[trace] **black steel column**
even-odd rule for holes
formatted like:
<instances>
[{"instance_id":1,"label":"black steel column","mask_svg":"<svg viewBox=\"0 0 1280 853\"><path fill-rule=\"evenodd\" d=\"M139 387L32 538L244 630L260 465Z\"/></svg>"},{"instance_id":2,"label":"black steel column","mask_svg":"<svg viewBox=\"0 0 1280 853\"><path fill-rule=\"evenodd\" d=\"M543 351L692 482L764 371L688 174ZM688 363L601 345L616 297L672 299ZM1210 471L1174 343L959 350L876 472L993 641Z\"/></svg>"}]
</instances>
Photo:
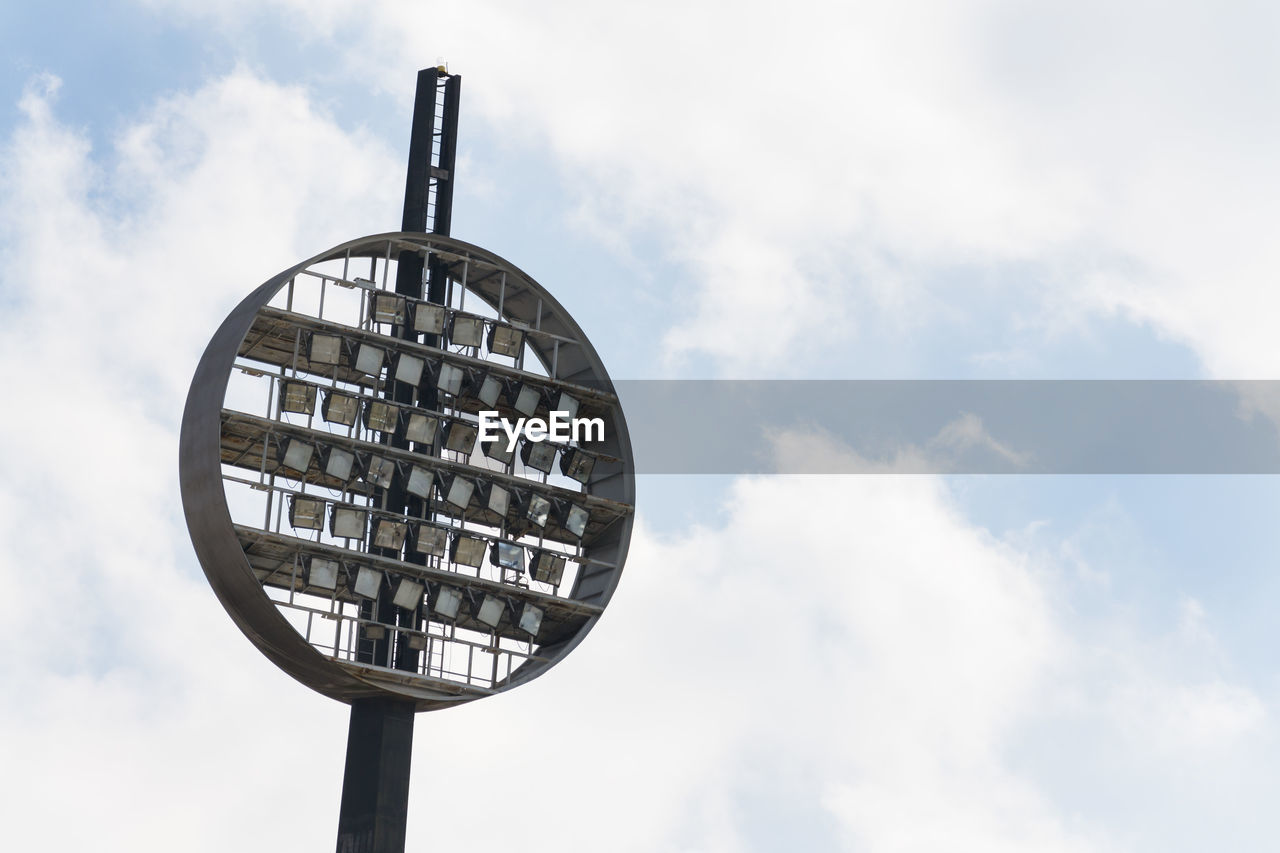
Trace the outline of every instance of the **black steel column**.
<instances>
[{"instance_id":1,"label":"black steel column","mask_svg":"<svg viewBox=\"0 0 1280 853\"><path fill-rule=\"evenodd\" d=\"M404 853L415 706L412 702L370 698L352 703L336 853ZM461 78L433 68L419 71L413 116L401 230L448 234L450 229ZM390 602L390 589L382 588L377 603L361 610L385 625L386 638L374 644L373 663L410 671L418 670L419 653L401 642L395 626L421 630L422 612L401 612ZM397 259L396 293L441 304L446 301L445 272L433 255L426 263L418 253L401 252ZM390 381L386 396L403 403L434 409L439 405L434 382L427 376L416 391ZM422 500L407 493L399 475L386 492L386 507L419 517L427 517ZM406 324L395 328L392 333L406 340L419 340L408 317ZM425 563L425 556L416 553L410 540L403 559ZM400 432L388 438L393 446L408 448L408 440ZM443 108L437 122L438 89L444 77ZM431 347L440 345L433 334L421 341Z\"/></svg>"}]
</instances>

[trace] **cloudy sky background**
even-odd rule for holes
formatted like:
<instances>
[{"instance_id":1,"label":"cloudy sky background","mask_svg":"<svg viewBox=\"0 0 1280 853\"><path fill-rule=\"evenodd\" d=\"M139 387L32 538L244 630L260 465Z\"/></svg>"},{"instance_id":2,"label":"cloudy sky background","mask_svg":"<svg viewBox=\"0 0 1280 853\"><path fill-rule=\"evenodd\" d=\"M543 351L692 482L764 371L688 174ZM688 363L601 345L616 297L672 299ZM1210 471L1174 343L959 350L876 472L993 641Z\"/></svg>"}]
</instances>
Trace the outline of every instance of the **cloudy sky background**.
<instances>
[{"instance_id":1,"label":"cloudy sky background","mask_svg":"<svg viewBox=\"0 0 1280 853\"><path fill-rule=\"evenodd\" d=\"M112 0L0 8L0 360L10 385L0 436L0 579L10 594L0 666L0 809L13 850L330 850L336 825L347 711L283 677L240 636L205 585L181 520L176 478L177 424L202 345L235 302L269 275L347 239L397 226L415 71L443 57L464 80L454 235L503 254L558 294L619 378L1276 378L1280 200L1277 7L1263 3L1037 2L562 3ZM642 478L637 533L620 592L593 636L559 668L518 692L417 719L410 849L689 851L1271 851L1280 772L1275 479L1260 477L876 477ZM812 453L818 435L779 435L778 458Z\"/></svg>"}]
</instances>

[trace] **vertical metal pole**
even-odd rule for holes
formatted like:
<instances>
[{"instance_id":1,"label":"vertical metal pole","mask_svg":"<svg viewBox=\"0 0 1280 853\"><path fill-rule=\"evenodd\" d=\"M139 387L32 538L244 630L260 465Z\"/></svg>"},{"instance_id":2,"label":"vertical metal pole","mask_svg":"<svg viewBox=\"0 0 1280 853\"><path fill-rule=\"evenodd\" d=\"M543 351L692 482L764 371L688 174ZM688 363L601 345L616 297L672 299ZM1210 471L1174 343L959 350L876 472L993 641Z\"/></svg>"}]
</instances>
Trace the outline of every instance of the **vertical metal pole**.
<instances>
[{"instance_id":1,"label":"vertical metal pole","mask_svg":"<svg viewBox=\"0 0 1280 853\"><path fill-rule=\"evenodd\" d=\"M404 853L415 703L379 698L352 702L336 853ZM449 234L461 79L432 68L418 73L407 170L402 230ZM390 600L391 590L384 586L376 603L362 604L361 615L385 624L386 639L375 643L373 653L360 656L367 662L414 672L418 667L419 653L401 642L395 626L420 630L422 614L399 611ZM396 293L444 304L446 273L433 256L425 263L417 252L401 252L397 259ZM434 409L439 405L434 383L427 376L416 390L391 380L386 395L395 401ZM402 477L398 473L385 495L384 506L391 511L426 518L422 500L406 493ZM392 332L399 338L418 341L410 316ZM436 128L437 95L441 76L445 77L442 127ZM407 543L405 560L426 563L425 555L416 554L412 537ZM391 446L409 448L407 440L399 429L390 439ZM438 347L436 336L427 334L425 344ZM436 190L434 208L430 205L432 190Z\"/></svg>"}]
</instances>

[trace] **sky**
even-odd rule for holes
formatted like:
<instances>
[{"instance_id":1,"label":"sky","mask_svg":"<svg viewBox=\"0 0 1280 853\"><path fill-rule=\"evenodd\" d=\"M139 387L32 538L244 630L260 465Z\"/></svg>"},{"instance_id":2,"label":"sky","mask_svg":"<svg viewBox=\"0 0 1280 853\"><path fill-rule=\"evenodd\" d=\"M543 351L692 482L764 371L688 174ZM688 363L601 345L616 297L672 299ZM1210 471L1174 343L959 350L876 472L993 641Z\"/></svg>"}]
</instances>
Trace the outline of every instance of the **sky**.
<instances>
[{"instance_id":1,"label":"sky","mask_svg":"<svg viewBox=\"0 0 1280 853\"><path fill-rule=\"evenodd\" d=\"M585 3L112 0L0 6L0 360L12 390L0 430L0 580L10 592L0 666L0 808L13 849L126 851L315 850L334 844L347 709L289 680L240 636L207 587L183 525L175 467L179 417L202 346L232 306L267 277L336 244L398 225L415 71L443 60L464 78L453 235L503 255L549 288L589 334L614 378L1276 379L1280 201L1277 6L1263 2L1004 1ZM555 670L516 691L417 719L409 849L682 851L1271 851L1280 773L1275 477L913 476L644 476L638 484L637 529L619 591L593 634ZM779 468L794 454L852 452L817 433L776 435Z\"/></svg>"}]
</instances>

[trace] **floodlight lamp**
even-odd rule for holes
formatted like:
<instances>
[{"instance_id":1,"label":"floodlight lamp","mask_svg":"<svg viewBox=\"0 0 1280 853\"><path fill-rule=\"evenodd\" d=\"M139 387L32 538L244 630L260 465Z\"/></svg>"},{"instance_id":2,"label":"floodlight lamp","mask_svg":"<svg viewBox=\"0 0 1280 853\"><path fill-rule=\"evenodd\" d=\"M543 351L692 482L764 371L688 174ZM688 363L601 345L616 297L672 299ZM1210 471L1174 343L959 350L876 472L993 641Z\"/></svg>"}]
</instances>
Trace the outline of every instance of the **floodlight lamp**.
<instances>
[{"instance_id":1,"label":"floodlight lamp","mask_svg":"<svg viewBox=\"0 0 1280 853\"><path fill-rule=\"evenodd\" d=\"M482 381L476 393L477 399L489 408L495 407L503 389L501 379L492 375L486 375Z\"/></svg>"},{"instance_id":2,"label":"floodlight lamp","mask_svg":"<svg viewBox=\"0 0 1280 853\"><path fill-rule=\"evenodd\" d=\"M463 594L461 590L451 586L441 585L432 605L433 612L443 618L451 620L456 619L460 611L463 600Z\"/></svg>"},{"instance_id":3,"label":"floodlight lamp","mask_svg":"<svg viewBox=\"0 0 1280 853\"><path fill-rule=\"evenodd\" d=\"M542 400L541 390L535 385L523 382L513 404L514 409L527 417L533 416Z\"/></svg>"},{"instance_id":4,"label":"floodlight lamp","mask_svg":"<svg viewBox=\"0 0 1280 853\"><path fill-rule=\"evenodd\" d=\"M450 343L456 346L479 347L483 340L484 322L481 318L459 315L455 315L452 321L450 335Z\"/></svg>"},{"instance_id":5,"label":"floodlight lamp","mask_svg":"<svg viewBox=\"0 0 1280 853\"><path fill-rule=\"evenodd\" d=\"M491 550L490 560L493 565L523 573L525 569L525 555L524 548L515 542L500 541L495 541Z\"/></svg>"},{"instance_id":6,"label":"floodlight lamp","mask_svg":"<svg viewBox=\"0 0 1280 853\"><path fill-rule=\"evenodd\" d=\"M475 612L476 620L492 628L497 628L501 621L506 608L505 602L500 597L490 594L485 594Z\"/></svg>"},{"instance_id":7,"label":"floodlight lamp","mask_svg":"<svg viewBox=\"0 0 1280 853\"><path fill-rule=\"evenodd\" d=\"M405 640L407 647L416 651L423 651L427 648L428 638L425 634L417 632L400 632Z\"/></svg>"},{"instance_id":8,"label":"floodlight lamp","mask_svg":"<svg viewBox=\"0 0 1280 853\"><path fill-rule=\"evenodd\" d=\"M382 572L367 566L360 566L357 573L352 589L353 593L363 598L376 599L381 586L383 576Z\"/></svg>"},{"instance_id":9,"label":"floodlight lamp","mask_svg":"<svg viewBox=\"0 0 1280 853\"><path fill-rule=\"evenodd\" d=\"M454 476L446 493L446 501L464 510L468 507L475 489L475 484L469 480L460 476Z\"/></svg>"},{"instance_id":10,"label":"floodlight lamp","mask_svg":"<svg viewBox=\"0 0 1280 853\"><path fill-rule=\"evenodd\" d=\"M364 420L367 428L382 432L394 432L398 424L399 409L394 405L378 400L366 400Z\"/></svg>"},{"instance_id":11,"label":"floodlight lamp","mask_svg":"<svg viewBox=\"0 0 1280 853\"><path fill-rule=\"evenodd\" d=\"M565 514L563 524L564 529L581 539L585 533L590 517L589 512L584 508L575 504L571 504Z\"/></svg>"},{"instance_id":12,"label":"floodlight lamp","mask_svg":"<svg viewBox=\"0 0 1280 853\"><path fill-rule=\"evenodd\" d=\"M323 529L326 504L325 500L300 496L291 496L288 517L291 526L296 529L304 529L319 530Z\"/></svg>"},{"instance_id":13,"label":"floodlight lamp","mask_svg":"<svg viewBox=\"0 0 1280 853\"><path fill-rule=\"evenodd\" d=\"M357 370L370 376L377 377L381 374L385 358L385 350L366 343L361 343L358 348L355 366Z\"/></svg>"},{"instance_id":14,"label":"floodlight lamp","mask_svg":"<svg viewBox=\"0 0 1280 853\"><path fill-rule=\"evenodd\" d=\"M422 605L425 588L423 583L406 578L401 578L393 595L393 602L396 606L406 610L415 611Z\"/></svg>"},{"instance_id":15,"label":"floodlight lamp","mask_svg":"<svg viewBox=\"0 0 1280 853\"><path fill-rule=\"evenodd\" d=\"M397 381L416 387L420 384L425 364L424 360L418 356L402 353L397 356L394 374Z\"/></svg>"},{"instance_id":16,"label":"floodlight lamp","mask_svg":"<svg viewBox=\"0 0 1280 853\"><path fill-rule=\"evenodd\" d=\"M408 418L405 433L406 440L422 444L435 444L440 421L437 417L416 413L411 413Z\"/></svg>"},{"instance_id":17,"label":"floodlight lamp","mask_svg":"<svg viewBox=\"0 0 1280 853\"><path fill-rule=\"evenodd\" d=\"M322 406L322 416L328 422L351 426L355 424L359 409L359 398L335 391L328 391Z\"/></svg>"},{"instance_id":18,"label":"floodlight lamp","mask_svg":"<svg viewBox=\"0 0 1280 853\"><path fill-rule=\"evenodd\" d=\"M511 499L511 492L506 488L498 484L494 484L489 487L486 504L488 509L501 517L505 517L509 511Z\"/></svg>"},{"instance_id":19,"label":"floodlight lamp","mask_svg":"<svg viewBox=\"0 0 1280 853\"><path fill-rule=\"evenodd\" d=\"M525 517L538 527L545 527L547 521L551 511L551 504L549 500L540 495L532 495L527 502L525 510Z\"/></svg>"},{"instance_id":20,"label":"floodlight lamp","mask_svg":"<svg viewBox=\"0 0 1280 853\"><path fill-rule=\"evenodd\" d=\"M558 586L561 583L566 565L566 560L564 556L545 550L536 552L531 565L531 572L534 580L554 586Z\"/></svg>"},{"instance_id":21,"label":"floodlight lamp","mask_svg":"<svg viewBox=\"0 0 1280 853\"><path fill-rule=\"evenodd\" d=\"M453 364L441 363L436 385L439 390L454 396L459 395L465 376L463 369Z\"/></svg>"},{"instance_id":22,"label":"floodlight lamp","mask_svg":"<svg viewBox=\"0 0 1280 853\"><path fill-rule=\"evenodd\" d=\"M384 625L375 623L367 623L363 625L364 639L374 641L380 641L386 638L386 629Z\"/></svg>"},{"instance_id":23,"label":"floodlight lamp","mask_svg":"<svg viewBox=\"0 0 1280 853\"><path fill-rule=\"evenodd\" d=\"M405 301L403 297L392 293L379 292L372 295L369 305L370 317L376 323L403 324L405 320Z\"/></svg>"},{"instance_id":24,"label":"floodlight lamp","mask_svg":"<svg viewBox=\"0 0 1280 853\"><path fill-rule=\"evenodd\" d=\"M303 474L308 471L315 448L311 445L293 438L289 438L286 443L285 451L282 460L285 467Z\"/></svg>"},{"instance_id":25,"label":"floodlight lamp","mask_svg":"<svg viewBox=\"0 0 1280 853\"><path fill-rule=\"evenodd\" d=\"M378 456L371 456L363 478L372 485L382 488L389 488L395 471L395 464L391 461Z\"/></svg>"},{"instance_id":26,"label":"floodlight lamp","mask_svg":"<svg viewBox=\"0 0 1280 853\"><path fill-rule=\"evenodd\" d=\"M526 466L545 473L550 473L554 465L557 449L555 445L545 442L526 441L522 446L521 455L523 461Z\"/></svg>"},{"instance_id":27,"label":"floodlight lamp","mask_svg":"<svg viewBox=\"0 0 1280 853\"><path fill-rule=\"evenodd\" d=\"M445 315L445 310L443 306L426 303L415 303L413 309L413 323L415 332L437 335L442 334L444 329Z\"/></svg>"},{"instance_id":28,"label":"floodlight lamp","mask_svg":"<svg viewBox=\"0 0 1280 853\"><path fill-rule=\"evenodd\" d=\"M575 418L579 410L579 402L573 397L566 393L561 392L558 397L555 410L559 412L564 412L569 420Z\"/></svg>"},{"instance_id":29,"label":"floodlight lamp","mask_svg":"<svg viewBox=\"0 0 1280 853\"><path fill-rule=\"evenodd\" d=\"M330 514L330 533L336 537L350 539L364 539L368 517L367 510L343 506L336 506Z\"/></svg>"},{"instance_id":30,"label":"floodlight lamp","mask_svg":"<svg viewBox=\"0 0 1280 853\"><path fill-rule=\"evenodd\" d=\"M500 324L494 324L488 335L488 347L491 353L505 356L518 357L523 347L525 332L512 326Z\"/></svg>"},{"instance_id":31,"label":"floodlight lamp","mask_svg":"<svg viewBox=\"0 0 1280 853\"><path fill-rule=\"evenodd\" d=\"M309 560L304 580L308 586L332 590L336 590L340 565L337 561L318 557L314 557Z\"/></svg>"},{"instance_id":32,"label":"floodlight lamp","mask_svg":"<svg viewBox=\"0 0 1280 853\"><path fill-rule=\"evenodd\" d=\"M281 384L279 398L279 407L281 412L289 412L303 414L313 414L316 397L316 388L306 382L285 380Z\"/></svg>"},{"instance_id":33,"label":"floodlight lamp","mask_svg":"<svg viewBox=\"0 0 1280 853\"><path fill-rule=\"evenodd\" d=\"M447 545L447 531L441 528L423 524L418 526L414 547L418 553L440 557L445 554Z\"/></svg>"},{"instance_id":34,"label":"floodlight lamp","mask_svg":"<svg viewBox=\"0 0 1280 853\"><path fill-rule=\"evenodd\" d=\"M307 355L309 361L314 364L338 365L341 361L342 347L342 340L341 336L316 333L311 333L308 340Z\"/></svg>"},{"instance_id":35,"label":"floodlight lamp","mask_svg":"<svg viewBox=\"0 0 1280 853\"><path fill-rule=\"evenodd\" d=\"M380 548L398 550L402 547L409 527L406 523L394 521L387 519L378 519L375 523L374 530L373 545Z\"/></svg>"},{"instance_id":36,"label":"floodlight lamp","mask_svg":"<svg viewBox=\"0 0 1280 853\"><path fill-rule=\"evenodd\" d=\"M424 499L429 498L431 489L434 483L434 475L431 471L414 465L405 484L405 490L409 493Z\"/></svg>"},{"instance_id":37,"label":"floodlight lamp","mask_svg":"<svg viewBox=\"0 0 1280 853\"><path fill-rule=\"evenodd\" d=\"M472 451L478 432L476 427L467 422L460 420L452 420L447 424L444 448L469 455Z\"/></svg>"},{"instance_id":38,"label":"floodlight lamp","mask_svg":"<svg viewBox=\"0 0 1280 853\"><path fill-rule=\"evenodd\" d=\"M352 478L355 460L355 456L351 452L333 447L327 451L323 459L323 470L326 475L332 477L345 483Z\"/></svg>"},{"instance_id":39,"label":"floodlight lamp","mask_svg":"<svg viewBox=\"0 0 1280 853\"><path fill-rule=\"evenodd\" d=\"M460 534L455 537L451 551L451 561L458 564L465 565L477 568L481 565L484 559L486 547L485 540Z\"/></svg>"},{"instance_id":40,"label":"floodlight lamp","mask_svg":"<svg viewBox=\"0 0 1280 853\"><path fill-rule=\"evenodd\" d=\"M500 436L497 438L489 441L481 442L481 449L483 454L487 457L506 465L510 464L514 455L514 449L509 449L507 437Z\"/></svg>"},{"instance_id":41,"label":"floodlight lamp","mask_svg":"<svg viewBox=\"0 0 1280 853\"><path fill-rule=\"evenodd\" d=\"M589 481L596 460L594 456L586 453L579 448L567 448L560 458L560 467L561 473L576 481L585 484Z\"/></svg>"},{"instance_id":42,"label":"floodlight lamp","mask_svg":"<svg viewBox=\"0 0 1280 853\"><path fill-rule=\"evenodd\" d=\"M544 610L526 602L522 607L520 616L518 622L518 627L530 635L536 637L540 629L540 626L544 616Z\"/></svg>"}]
</instances>

